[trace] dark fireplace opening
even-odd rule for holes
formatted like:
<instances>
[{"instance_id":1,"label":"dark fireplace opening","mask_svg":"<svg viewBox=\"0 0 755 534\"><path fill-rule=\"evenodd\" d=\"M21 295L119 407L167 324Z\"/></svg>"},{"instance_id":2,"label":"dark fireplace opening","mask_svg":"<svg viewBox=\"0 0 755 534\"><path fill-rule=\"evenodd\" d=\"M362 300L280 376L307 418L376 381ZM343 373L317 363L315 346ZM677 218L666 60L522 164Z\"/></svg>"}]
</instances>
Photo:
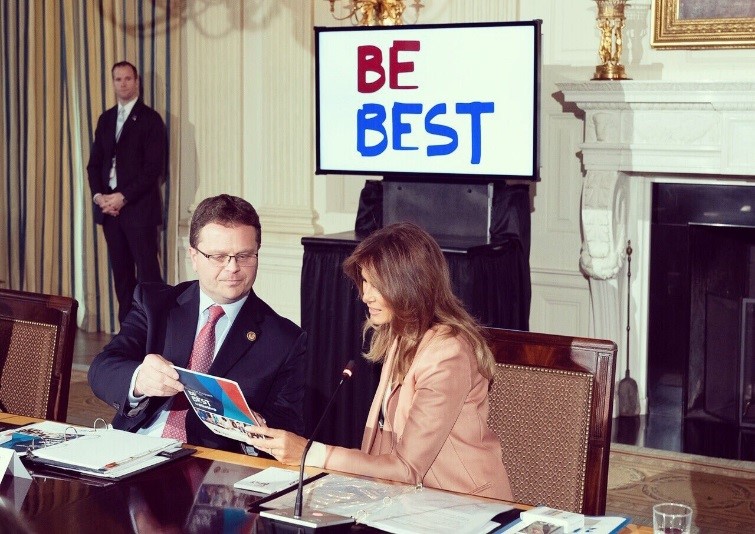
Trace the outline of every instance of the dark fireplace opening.
<instances>
[{"instance_id":1,"label":"dark fireplace opening","mask_svg":"<svg viewBox=\"0 0 755 534\"><path fill-rule=\"evenodd\" d=\"M755 460L755 187L726 185L672 184L653 184L653 215L651 226L648 352L648 417L660 416L665 418L668 434L677 434L682 450L699 454Z\"/></svg>"},{"instance_id":2,"label":"dark fireplace opening","mask_svg":"<svg viewBox=\"0 0 755 534\"><path fill-rule=\"evenodd\" d=\"M755 230L716 226L698 226L690 225L691 260L690 269L691 273L690 354L686 410L688 416L700 412L734 424L752 426L755 421L749 409L745 410L745 387L748 391L751 400L753 378L751 374L752 347L744 344L747 327L748 310L755 294L750 286L753 268L752 253L755 248Z\"/></svg>"}]
</instances>

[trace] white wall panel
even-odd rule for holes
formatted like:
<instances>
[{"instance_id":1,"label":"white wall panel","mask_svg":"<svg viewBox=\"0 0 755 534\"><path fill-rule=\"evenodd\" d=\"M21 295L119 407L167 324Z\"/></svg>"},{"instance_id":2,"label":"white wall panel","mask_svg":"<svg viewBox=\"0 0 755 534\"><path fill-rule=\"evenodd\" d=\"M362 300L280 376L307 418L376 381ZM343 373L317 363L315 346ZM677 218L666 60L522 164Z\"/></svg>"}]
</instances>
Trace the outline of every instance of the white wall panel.
<instances>
[{"instance_id":1,"label":"white wall panel","mask_svg":"<svg viewBox=\"0 0 755 534\"><path fill-rule=\"evenodd\" d=\"M577 66L597 62L597 53L600 34L595 25L596 5L593 1L585 0L529 0L520 2L520 18L524 20L543 19L543 65L572 65Z\"/></svg>"},{"instance_id":2,"label":"white wall panel","mask_svg":"<svg viewBox=\"0 0 755 534\"><path fill-rule=\"evenodd\" d=\"M263 225L263 241L267 241L267 237L288 241L288 235L308 235L313 233L312 179L314 174L313 47L313 20L311 7L304 4L297 6L267 0L263 2L250 2L249 27L254 30L245 32L244 49L244 104L243 108L245 145L244 156L244 196L253 202L260 213Z\"/></svg>"},{"instance_id":3,"label":"white wall panel","mask_svg":"<svg viewBox=\"0 0 755 534\"><path fill-rule=\"evenodd\" d=\"M211 6L193 16L185 27L185 56L186 68L182 69L185 103L181 119L182 141L191 150L181 154L181 177L186 172L187 180L179 184L181 199L191 199L191 206L182 206L181 213L189 216L189 211L205 197L221 193L242 194L243 121L239 111L243 105L243 84L242 43L243 33L229 20L229 16L242 17L244 8L238 4L231 11L221 6Z\"/></svg>"},{"instance_id":4,"label":"white wall panel","mask_svg":"<svg viewBox=\"0 0 755 534\"><path fill-rule=\"evenodd\" d=\"M589 322L589 314L590 306L587 282L581 274L554 270L532 269L532 298L530 318L530 330L534 331L573 336L586 336Z\"/></svg>"},{"instance_id":5,"label":"white wall panel","mask_svg":"<svg viewBox=\"0 0 755 534\"><path fill-rule=\"evenodd\" d=\"M541 181L533 186L535 190L532 215L532 246L530 264L532 269L555 269L579 276L579 250L581 242L580 227L580 199L582 183L580 162L576 155L578 145L582 138L582 122L572 114L565 114L554 109L555 101L543 103L543 107L553 109L542 113L544 118L541 130L541 158L542 170ZM531 327L539 330L538 318L531 316Z\"/></svg>"},{"instance_id":6,"label":"white wall panel","mask_svg":"<svg viewBox=\"0 0 755 534\"><path fill-rule=\"evenodd\" d=\"M427 1L422 3L426 6L419 12L418 23L456 23L479 22L494 22L518 20L518 0L501 0L495 1L481 0L450 1ZM413 10L407 10L406 20L414 19ZM407 4L411 5L412 0L406 0Z\"/></svg>"},{"instance_id":7,"label":"white wall panel","mask_svg":"<svg viewBox=\"0 0 755 534\"><path fill-rule=\"evenodd\" d=\"M264 244L260 251L260 260L258 274L254 287L256 293L272 307L276 312L300 325L300 294L302 255L301 247L296 242L290 245L280 244Z\"/></svg>"}]
</instances>

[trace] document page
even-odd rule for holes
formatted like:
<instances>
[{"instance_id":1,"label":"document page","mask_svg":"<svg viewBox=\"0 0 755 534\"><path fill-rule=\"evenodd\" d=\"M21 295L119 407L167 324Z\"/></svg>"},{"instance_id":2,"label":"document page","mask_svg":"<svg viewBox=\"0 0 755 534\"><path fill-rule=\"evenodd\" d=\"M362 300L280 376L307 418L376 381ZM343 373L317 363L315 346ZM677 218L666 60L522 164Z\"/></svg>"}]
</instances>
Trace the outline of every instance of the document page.
<instances>
[{"instance_id":1,"label":"document page","mask_svg":"<svg viewBox=\"0 0 755 534\"><path fill-rule=\"evenodd\" d=\"M329 474L304 486L303 497L303 506L315 509L319 509L341 515L352 517L362 516L383 502L408 491L414 491L414 487L403 485L386 483L370 480L359 479L342 475ZM264 507L270 509L289 508L294 506L296 491L292 491L264 504Z\"/></svg>"},{"instance_id":2,"label":"document page","mask_svg":"<svg viewBox=\"0 0 755 534\"><path fill-rule=\"evenodd\" d=\"M490 519L499 513L512 509L510 505L431 489L361 479L340 475L331 474L304 487L303 506L353 518L360 523L393 533L433 532L459 534L485 532ZM266 504L265 508L285 508L294 506L295 490Z\"/></svg>"},{"instance_id":3,"label":"document page","mask_svg":"<svg viewBox=\"0 0 755 534\"><path fill-rule=\"evenodd\" d=\"M500 513L513 508L503 503L496 503L427 488L402 494L382 506L374 509L361 522L378 529L397 534L420 532L445 532L459 534L485 532L490 519Z\"/></svg>"}]
</instances>

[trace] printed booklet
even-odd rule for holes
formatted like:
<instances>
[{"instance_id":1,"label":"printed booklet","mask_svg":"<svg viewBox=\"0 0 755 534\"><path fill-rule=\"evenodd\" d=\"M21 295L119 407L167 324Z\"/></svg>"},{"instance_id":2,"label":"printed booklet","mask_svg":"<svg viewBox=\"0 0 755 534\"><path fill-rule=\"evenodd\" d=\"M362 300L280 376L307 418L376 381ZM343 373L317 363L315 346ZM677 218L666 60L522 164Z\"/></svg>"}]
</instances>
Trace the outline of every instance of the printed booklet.
<instances>
[{"instance_id":1,"label":"printed booklet","mask_svg":"<svg viewBox=\"0 0 755 534\"><path fill-rule=\"evenodd\" d=\"M179 380L184 386L184 391L192 407L201 421L214 433L243 442L248 437L262 437L254 432L254 427L266 427L263 417L250 409L237 382L222 378L193 371L175 366L176 370L179 374Z\"/></svg>"}]
</instances>

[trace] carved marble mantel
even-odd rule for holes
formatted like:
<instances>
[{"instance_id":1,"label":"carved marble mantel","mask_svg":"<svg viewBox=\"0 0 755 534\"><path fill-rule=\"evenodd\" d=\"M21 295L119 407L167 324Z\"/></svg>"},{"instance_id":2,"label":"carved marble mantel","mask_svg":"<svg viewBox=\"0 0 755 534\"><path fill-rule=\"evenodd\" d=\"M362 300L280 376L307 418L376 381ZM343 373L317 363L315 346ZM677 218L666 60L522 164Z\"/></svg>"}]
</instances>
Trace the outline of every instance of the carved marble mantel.
<instances>
[{"instance_id":1,"label":"carved marble mantel","mask_svg":"<svg viewBox=\"0 0 755 534\"><path fill-rule=\"evenodd\" d=\"M626 313L627 303L625 266L627 239L631 239L634 252L632 259L630 371L639 384L643 412L646 408L647 316L647 299L649 283L649 232L651 209L651 183L659 181L689 181L715 183L734 181L744 185L755 185L755 82L590 81L579 83L559 83L565 110L584 115L584 141L580 146L584 171L581 213L583 237L580 265L590 281L592 315L590 336L615 340L620 348L617 379L622 377L626 361Z\"/></svg>"}]
</instances>

